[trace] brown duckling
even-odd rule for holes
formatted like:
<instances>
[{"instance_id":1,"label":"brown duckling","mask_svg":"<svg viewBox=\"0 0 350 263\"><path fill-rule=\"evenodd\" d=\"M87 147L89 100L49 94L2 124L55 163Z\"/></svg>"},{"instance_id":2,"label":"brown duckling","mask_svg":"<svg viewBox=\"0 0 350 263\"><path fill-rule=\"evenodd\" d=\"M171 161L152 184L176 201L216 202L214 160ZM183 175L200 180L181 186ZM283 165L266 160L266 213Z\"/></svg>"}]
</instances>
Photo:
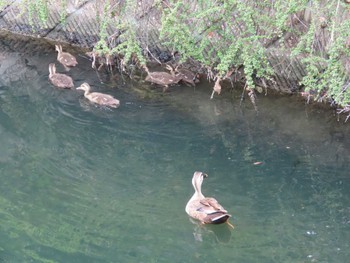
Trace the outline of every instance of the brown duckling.
<instances>
[{"instance_id":1,"label":"brown duckling","mask_svg":"<svg viewBox=\"0 0 350 263\"><path fill-rule=\"evenodd\" d=\"M112 96L110 95L97 92L90 92L91 86L86 82L76 89L83 90L84 90L84 94L85 98L86 98L92 102L103 106L107 106L111 107L116 108L120 105L120 101Z\"/></svg>"},{"instance_id":2,"label":"brown duckling","mask_svg":"<svg viewBox=\"0 0 350 263\"><path fill-rule=\"evenodd\" d=\"M57 60L67 69L69 69L69 67L73 67L77 65L78 63L75 57L69 53L67 52L63 52L62 50L62 46L60 45L55 45L55 49L58 53Z\"/></svg>"},{"instance_id":3,"label":"brown duckling","mask_svg":"<svg viewBox=\"0 0 350 263\"><path fill-rule=\"evenodd\" d=\"M215 93L219 93L217 94L220 95L221 91L222 88L220 83L221 79L221 77L217 76L216 75L216 79L213 89L210 99L213 99Z\"/></svg>"},{"instance_id":4,"label":"brown duckling","mask_svg":"<svg viewBox=\"0 0 350 263\"><path fill-rule=\"evenodd\" d=\"M192 86L195 86L197 82L198 84L199 82L198 74L196 74L189 70L185 68L178 69L176 66L175 71L180 78L181 76L181 81Z\"/></svg>"},{"instance_id":5,"label":"brown duckling","mask_svg":"<svg viewBox=\"0 0 350 263\"><path fill-rule=\"evenodd\" d=\"M95 51L92 51L84 53L91 58L92 58L92 67L93 69L97 69L98 72L102 68L105 64L107 68L108 69L112 71L112 68L115 64L115 62L112 55L108 54L106 54L102 55ZM97 64L98 66L98 67L96 66Z\"/></svg>"},{"instance_id":6,"label":"brown duckling","mask_svg":"<svg viewBox=\"0 0 350 263\"><path fill-rule=\"evenodd\" d=\"M170 73L164 72L149 72L147 66L143 66L146 71L148 75L147 76L145 79L146 81L154 83L162 86L166 88L169 86L169 85L178 83L181 79L181 77L175 74L173 68L167 65L166 68L170 70Z\"/></svg>"},{"instance_id":7,"label":"brown duckling","mask_svg":"<svg viewBox=\"0 0 350 263\"><path fill-rule=\"evenodd\" d=\"M49 79L54 86L61 88L72 88L75 86L71 77L67 75L59 73L56 73L56 67L54 63L50 63L49 66Z\"/></svg>"},{"instance_id":8,"label":"brown duckling","mask_svg":"<svg viewBox=\"0 0 350 263\"><path fill-rule=\"evenodd\" d=\"M201 190L201 186L204 178L206 178L209 176L207 174L197 171L195 171L192 180L192 184L195 190L194 194L188 202L185 209L188 215L193 218L198 220L204 224L219 224L227 222L231 227L233 227L227 220L232 216L219 204L217 200L212 197L206 197L202 194Z\"/></svg>"}]
</instances>

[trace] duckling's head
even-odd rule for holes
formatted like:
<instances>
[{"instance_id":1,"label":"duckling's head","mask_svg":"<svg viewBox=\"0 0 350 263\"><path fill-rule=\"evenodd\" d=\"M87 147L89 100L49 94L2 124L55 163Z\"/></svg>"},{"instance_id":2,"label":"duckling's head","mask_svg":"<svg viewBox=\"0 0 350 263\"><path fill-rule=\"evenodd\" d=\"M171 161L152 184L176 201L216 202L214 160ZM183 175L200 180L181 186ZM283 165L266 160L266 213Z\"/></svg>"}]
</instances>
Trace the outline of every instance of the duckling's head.
<instances>
[{"instance_id":1,"label":"duckling's head","mask_svg":"<svg viewBox=\"0 0 350 263\"><path fill-rule=\"evenodd\" d=\"M56 67L54 63L50 63L49 66L49 70L50 76L51 76L56 73Z\"/></svg>"},{"instance_id":2,"label":"duckling's head","mask_svg":"<svg viewBox=\"0 0 350 263\"><path fill-rule=\"evenodd\" d=\"M90 90L90 85L89 84L85 82L85 83L82 84L78 87L75 89L84 90L85 92L89 92Z\"/></svg>"}]
</instances>

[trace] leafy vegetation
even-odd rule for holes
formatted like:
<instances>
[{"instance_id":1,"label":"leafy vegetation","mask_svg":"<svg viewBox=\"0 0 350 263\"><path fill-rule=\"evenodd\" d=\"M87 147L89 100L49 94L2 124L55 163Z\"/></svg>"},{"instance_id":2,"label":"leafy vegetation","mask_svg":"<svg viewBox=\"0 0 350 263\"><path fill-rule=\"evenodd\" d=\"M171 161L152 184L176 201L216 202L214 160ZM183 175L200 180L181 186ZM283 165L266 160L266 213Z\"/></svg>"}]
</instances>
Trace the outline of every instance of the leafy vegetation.
<instances>
[{"instance_id":1,"label":"leafy vegetation","mask_svg":"<svg viewBox=\"0 0 350 263\"><path fill-rule=\"evenodd\" d=\"M43 27L45 26L48 18L48 11L49 13L48 4L48 0L38 0L34 1L30 0L24 0L19 3L19 4L22 9L22 10L28 14L29 23L33 26L34 26L36 21L38 21L41 25ZM40 25L35 25L38 26Z\"/></svg>"},{"instance_id":2,"label":"leafy vegetation","mask_svg":"<svg viewBox=\"0 0 350 263\"><path fill-rule=\"evenodd\" d=\"M137 32L137 25L134 19L134 16L123 16L124 20L119 18L115 19L116 12L122 11L125 14L129 14L133 13L135 9L136 1L126 1L125 5L122 9L119 6L112 8L108 2L106 1L101 15L97 13L97 21L99 22L100 30L100 40L95 44L94 51L100 56L117 56L123 59L124 64L134 58L138 58L141 63L145 65L145 59L142 53L141 46L136 34ZM108 27L113 23L117 32L112 35L108 33Z\"/></svg>"},{"instance_id":3,"label":"leafy vegetation","mask_svg":"<svg viewBox=\"0 0 350 263\"><path fill-rule=\"evenodd\" d=\"M319 2L313 3L313 9L321 9L323 14L313 20L306 34L301 37L301 40L293 50L292 55L303 55L302 61L306 69L306 74L301 83L309 94L313 93L316 100L330 99L337 104L344 107L348 106L350 102L350 94L348 89L349 83L349 71L346 73L346 65L349 61L350 57L349 42L350 23L349 19L339 19L340 6L343 5L343 10L349 10L350 8L341 1L332 1L323 6ZM328 42L326 44L320 43L321 39L320 32L328 33L329 37L325 39ZM321 24L326 22L328 24Z\"/></svg>"},{"instance_id":4,"label":"leafy vegetation","mask_svg":"<svg viewBox=\"0 0 350 263\"><path fill-rule=\"evenodd\" d=\"M215 1L209 0L187 1L189 0L149 1L124 0L126 1L100 1L96 17L100 32L94 51L101 56L117 56L125 64L136 58L141 65L145 64L155 38L150 39L147 30L154 30L155 27L148 28L148 24L142 26L143 17L151 17L156 12L162 21L156 21L160 45L180 54L180 62L195 61L207 72L209 77L223 79L228 77L239 68L244 68L245 81L249 90L253 90L259 80L273 81L275 74L273 66L269 62L269 53L277 50L292 59L296 58L302 62L305 74L299 83L309 97L322 101L326 100L341 106L350 108L349 80L350 62L350 40L348 34L350 32L349 5L346 1L316 1L300 0L288 1L278 0L274 1L232 0ZM48 17L48 5L54 4L47 0L24 0L21 5L26 6L30 19L35 13L43 24ZM287 36L293 36L294 41L293 45L286 45ZM64 0L59 3L65 7L68 0ZM2 0L0 4L7 2Z\"/></svg>"}]
</instances>

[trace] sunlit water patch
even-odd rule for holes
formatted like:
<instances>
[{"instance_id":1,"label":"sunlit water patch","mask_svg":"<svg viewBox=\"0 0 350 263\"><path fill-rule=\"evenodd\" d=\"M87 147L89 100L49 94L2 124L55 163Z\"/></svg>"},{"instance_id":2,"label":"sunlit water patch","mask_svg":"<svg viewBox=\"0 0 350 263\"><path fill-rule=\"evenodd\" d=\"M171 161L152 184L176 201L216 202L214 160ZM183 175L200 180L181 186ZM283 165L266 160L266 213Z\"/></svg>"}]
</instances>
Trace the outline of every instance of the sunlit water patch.
<instances>
[{"instance_id":1,"label":"sunlit water patch","mask_svg":"<svg viewBox=\"0 0 350 263\"><path fill-rule=\"evenodd\" d=\"M141 85L120 76L113 76L113 83L103 70L98 76L90 67L90 61L78 56L79 66L69 72L78 85L85 81L89 82L95 90L111 94L121 100L120 109L99 108L85 100L81 92L74 90L58 90L49 85L47 65L57 59L53 46L46 44L43 53L37 52L27 56L27 62L20 59L12 63L22 72L19 77L9 76L11 70L2 68L0 95L0 262L346 262L350 256L349 241L350 237L349 150L348 125L338 122L332 112L304 105L301 101L289 97L259 96L258 115L247 100L240 105L240 91L225 90L224 94L209 101L210 87L203 83L194 89L186 86L171 87L165 94L155 87L144 94ZM204 194L216 197L232 215L233 230L226 225L204 226L190 220L183 209L192 194L191 178L194 170L202 170L209 174L203 185ZM16 51L7 49L5 41L2 48L6 54L5 58L21 58Z\"/></svg>"}]
</instances>

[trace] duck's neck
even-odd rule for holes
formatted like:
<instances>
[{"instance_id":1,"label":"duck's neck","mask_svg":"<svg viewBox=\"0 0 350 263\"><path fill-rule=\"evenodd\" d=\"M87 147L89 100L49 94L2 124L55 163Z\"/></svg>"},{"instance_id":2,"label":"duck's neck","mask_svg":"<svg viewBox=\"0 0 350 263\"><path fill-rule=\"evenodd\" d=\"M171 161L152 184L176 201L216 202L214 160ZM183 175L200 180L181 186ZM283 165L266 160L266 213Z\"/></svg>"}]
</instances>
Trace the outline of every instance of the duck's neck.
<instances>
[{"instance_id":1,"label":"duck's neck","mask_svg":"<svg viewBox=\"0 0 350 263\"><path fill-rule=\"evenodd\" d=\"M85 90L84 92L84 96L87 97L89 95L90 91L89 90Z\"/></svg>"},{"instance_id":2,"label":"duck's neck","mask_svg":"<svg viewBox=\"0 0 350 263\"><path fill-rule=\"evenodd\" d=\"M204 196L201 191L201 183L197 182L195 182L194 181L193 186L195 190L195 192L191 199L195 199L204 198Z\"/></svg>"}]
</instances>

